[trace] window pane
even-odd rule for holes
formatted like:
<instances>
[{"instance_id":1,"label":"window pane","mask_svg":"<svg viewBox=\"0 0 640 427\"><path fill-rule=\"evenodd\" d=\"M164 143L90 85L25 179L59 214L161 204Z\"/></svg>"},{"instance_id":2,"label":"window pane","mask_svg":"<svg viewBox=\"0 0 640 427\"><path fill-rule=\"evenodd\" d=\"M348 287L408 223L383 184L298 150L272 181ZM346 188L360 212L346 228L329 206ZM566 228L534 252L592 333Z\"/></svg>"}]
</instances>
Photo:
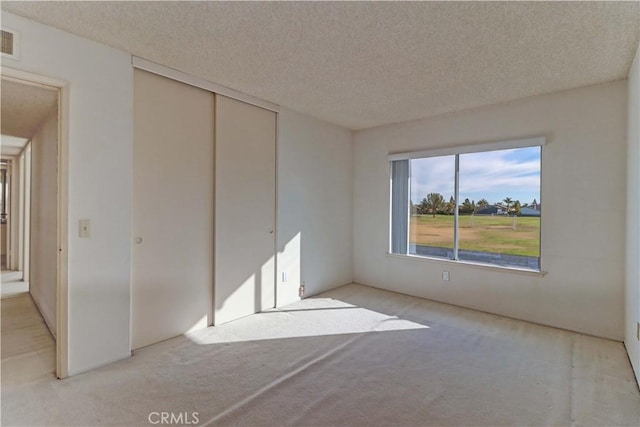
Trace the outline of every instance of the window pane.
<instances>
[{"instance_id":1,"label":"window pane","mask_svg":"<svg viewBox=\"0 0 640 427\"><path fill-rule=\"evenodd\" d=\"M459 259L506 266L535 269L540 270L540 222L541 218L540 177L540 147L531 147L460 155L459 178L460 182L459 199Z\"/></svg>"},{"instance_id":2,"label":"window pane","mask_svg":"<svg viewBox=\"0 0 640 427\"><path fill-rule=\"evenodd\" d=\"M436 157L410 160L411 216L409 230L409 254L453 259L454 235L454 216L455 156Z\"/></svg>"},{"instance_id":3,"label":"window pane","mask_svg":"<svg viewBox=\"0 0 640 427\"><path fill-rule=\"evenodd\" d=\"M392 196L391 207L392 225L391 234L392 238L391 245L391 252L398 254L407 254L408 244L407 245L408 231L408 220L409 216L408 212L409 206L409 160L391 161L391 182Z\"/></svg>"}]
</instances>

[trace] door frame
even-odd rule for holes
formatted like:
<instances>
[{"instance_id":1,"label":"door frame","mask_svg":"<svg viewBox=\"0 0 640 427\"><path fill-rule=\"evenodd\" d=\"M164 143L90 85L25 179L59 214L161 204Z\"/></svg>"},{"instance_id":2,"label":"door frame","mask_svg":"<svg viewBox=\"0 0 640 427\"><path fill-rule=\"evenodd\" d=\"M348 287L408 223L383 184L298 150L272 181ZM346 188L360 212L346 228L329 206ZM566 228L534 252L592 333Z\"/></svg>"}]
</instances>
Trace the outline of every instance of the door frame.
<instances>
[{"instance_id":1,"label":"door frame","mask_svg":"<svg viewBox=\"0 0 640 427\"><path fill-rule=\"evenodd\" d=\"M57 192L57 246L58 250L57 259L56 295L56 377L62 379L68 377L68 209L68 185L69 169L68 162L69 124L68 120L69 114L70 84L64 81L8 67L2 66L1 78L23 84L44 87L48 89L55 88L58 92L58 134L57 151L58 155Z\"/></svg>"},{"instance_id":2,"label":"door frame","mask_svg":"<svg viewBox=\"0 0 640 427\"><path fill-rule=\"evenodd\" d=\"M11 156L3 155L2 159L6 161L5 172L5 180L4 184L7 190L5 196L5 205L7 217L5 224L5 233L3 237L5 241L5 246L6 250L5 255L5 269L10 271L14 269L13 252L13 246L16 244L13 229L13 223L12 223L14 214L13 210L13 206L15 202L14 197L14 190L13 175L15 167L16 156Z\"/></svg>"}]
</instances>

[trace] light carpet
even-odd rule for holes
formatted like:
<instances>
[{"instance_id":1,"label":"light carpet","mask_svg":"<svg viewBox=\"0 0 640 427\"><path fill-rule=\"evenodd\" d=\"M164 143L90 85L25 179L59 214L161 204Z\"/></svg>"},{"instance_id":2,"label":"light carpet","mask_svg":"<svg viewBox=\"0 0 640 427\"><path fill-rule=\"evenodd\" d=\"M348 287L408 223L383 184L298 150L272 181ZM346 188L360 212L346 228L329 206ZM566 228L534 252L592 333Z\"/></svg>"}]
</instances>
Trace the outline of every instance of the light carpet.
<instances>
[{"instance_id":1,"label":"light carpet","mask_svg":"<svg viewBox=\"0 0 640 427\"><path fill-rule=\"evenodd\" d=\"M491 315L359 285L348 285L276 310L265 312L137 350L132 358L62 381L43 379L2 388L2 425L150 425L149 415L157 411L192 416L197 413L198 425L271 426L379 426L618 425L640 425L640 393L621 343Z\"/></svg>"}]
</instances>

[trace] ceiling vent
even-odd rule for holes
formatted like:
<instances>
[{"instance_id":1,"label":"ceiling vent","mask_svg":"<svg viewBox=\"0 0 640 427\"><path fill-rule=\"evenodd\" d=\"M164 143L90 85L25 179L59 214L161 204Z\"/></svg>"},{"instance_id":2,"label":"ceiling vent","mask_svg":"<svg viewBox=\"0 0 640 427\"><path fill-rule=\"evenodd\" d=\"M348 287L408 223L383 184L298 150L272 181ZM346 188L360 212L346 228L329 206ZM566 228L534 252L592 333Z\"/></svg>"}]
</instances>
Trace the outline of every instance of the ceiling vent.
<instances>
[{"instance_id":1,"label":"ceiling vent","mask_svg":"<svg viewBox=\"0 0 640 427\"><path fill-rule=\"evenodd\" d=\"M16 31L8 29L1 29L1 49L2 57L5 57L13 59L19 59L19 33Z\"/></svg>"}]
</instances>

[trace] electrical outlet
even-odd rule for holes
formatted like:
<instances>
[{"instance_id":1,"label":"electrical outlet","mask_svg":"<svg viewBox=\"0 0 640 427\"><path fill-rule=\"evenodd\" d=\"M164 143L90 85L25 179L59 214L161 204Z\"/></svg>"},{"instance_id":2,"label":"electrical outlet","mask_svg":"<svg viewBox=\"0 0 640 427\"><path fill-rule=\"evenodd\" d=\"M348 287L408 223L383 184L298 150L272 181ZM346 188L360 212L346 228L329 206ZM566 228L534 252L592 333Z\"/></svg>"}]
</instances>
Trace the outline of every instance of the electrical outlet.
<instances>
[{"instance_id":1,"label":"electrical outlet","mask_svg":"<svg viewBox=\"0 0 640 427\"><path fill-rule=\"evenodd\" d=\"M449 281L450 279L450 273L447 271L443 271L442 274L442 280L445 281Z\"/></svg>"},{"instance_id":2,"label":"electrical outlet","mask_svg":"<svg viewBox=\"0 0 640 427\"><path fill-rule=\"evenodd\" d=\"M299 297L303 297L305 292L305 284L303 281L299 288Z\"/></svg>"},{"instance_id":3,"label":"electrical outlet","mask_svg":"<svg viewBox=\"0 0 640 427\"><path fill-rule=\"evenodd\" d=\"M282 282L287 282L288 280L288 275L287 271L283 271L282 274Z\"/></svg>"}]
</instances>

